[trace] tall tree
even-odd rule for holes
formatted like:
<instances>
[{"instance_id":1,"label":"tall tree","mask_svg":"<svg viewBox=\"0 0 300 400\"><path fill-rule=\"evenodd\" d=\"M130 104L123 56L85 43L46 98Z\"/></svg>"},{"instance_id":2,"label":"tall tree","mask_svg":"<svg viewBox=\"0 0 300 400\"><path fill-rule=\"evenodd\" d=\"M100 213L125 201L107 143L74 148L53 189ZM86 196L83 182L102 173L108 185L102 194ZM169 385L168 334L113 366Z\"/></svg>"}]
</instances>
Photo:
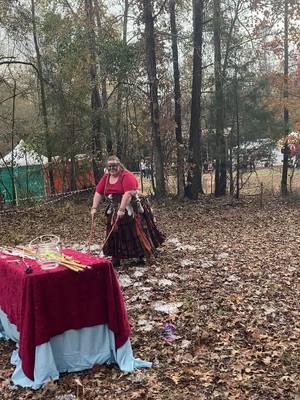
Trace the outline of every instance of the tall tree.
<instances>
[{"instance_id":1,"label":"tall tree","mask_svg":"<svg viewBox=\"0 0 300 400\"><path fill-rule=\"evenodd\" d=\"M226 150L224 134L224 106L223 83L222 71L221 48L221 7L220 0L213 0L213 20L214 42L214 67L215 89L215 119L216 141L216 157L215 180L215 195L220 196L225 195L226 191Z\"/></svg>"},{"instance_id":2,"label":"tall tree","mask_svg":"<svg viewBox=\"0 0 300 400\"><path fill-rule=\"evenodd\" d=\"M13 94L12 115L11 136L11 177L12 197L12 204L15 205L16 203L16 191L15 184L16 186L15 177L15 170L14 163L15 165L14 154L14 149L15 145L14 141L15 137L15 123L16 103L16 82L14 79Z\"/></svg>"},{"instance_id":3,"label":"tall tree","mask_svg":"<svg viewBox=\"0 0 300 400\"><path fill-rule=\"evenodd\" d=\"M158 99L158 88L157 69L155 45L153 10L152 0L143 0L143 12L145 28L145 41L146 61L150 92L150 107L151 115L152 137L156 186L156 196L162 196L165 194L165 183L162 146L160 132L160 115Z\"/></svg>"},{"instance_id":4,"label":"tall tree","mask_svg":"<svg viewBox=\"0 0 300 400\"><path fill-rule=\"evenodd\" d=\"M120 74L120 80L118 84L117 101L117 107L116 130L116 147L118 158L122 158L124 148L122 145L122 100L124 89L123 91L123 86L124 74ZM129 0L124 0L124 4L123 25L123 33L122 42L124 49L127 43L127 32L129 5Z\"/></svg>"},{"instance_id":5,"label":"tall tree","mask_svg":"<svg viewBox=\"0 0 300 400\"><path fill-rule=\"evenodd\" d=\"M51 193L55 193L54 178L52 160L52 156L51 141L49 132L48 115L46 102L46 98L45 85L43 72L42 59L38 39L37 27L36 23L35 0L31 0L31 6L32 28L34 45L36 54L39 83L41 99L41 109L43 121L44 128L45 142L47 154L48 162L48 167L50 186Z\"/></svg>"},{"instance_id":6,"label":"tall tree","mask_svg":"<svg viewBox=\"0 0 300 400\"><path fill-rule=\"evenodd\" d=\"M111 124L108 107L107 84L107 75L105 70L101 70L101 79L102 101L102 120L103 129L105 133L106 141L106 150L108 154L112 154L113 150L112 134L111 129ZM99 0L94 0L94 7L97 24L97 34L98 34L97 38L98 42L103 40L102 18L101 11L101 5L99 4ZM101 49L98 54L101 58Z\"/></svg>"},{"instance_id":7,"label":"tall tree","mask_svg":"<svg viewBox=\"0 0 300 400\"><path fill-rule=\"evenodd\" d=\"M95 21L95 8L92 0L85 0L85 10L87 18L87 25L90 55L89 68L90 72L91 92L91 113L92 135L92 143L93 165L94 177L96 182L100 179L101 173L97 162L101 161L103 154L102 154L104 147L102 141L102 107L97 72L97 49L96 44Z\"/></svg>"},{"instance_id":8,"label":"tall tree","mask_svg":"<svg viewBox=\"0 0 300 400\"><path fill-rule=\"evenodd\" d=\"M175 113L175 121L176 125L175 130L176 141L177 161L177 193L179 198L182 199L184 196L185 179L184 172L184 148L182 132L181 104L180 72L179 71L178 48L178 43L177 45L178 38L176 21L176 17L175 0L170 0L169 2L170 20L172 43L173 68L174 84L174 91Z\"/></svg>"},{"instance_id":9,"label":"tall tree","mask_svg":"<svg viewBox=\"0 0 300 400\"><path fill-rule=\"evenodd\" d=\"M283 147L283 165L281 183L281 194L285 197L288 193L287 182L288 168L289 148L287 138L289 131L289 122L288 99L289 94L288 89L289 63L289 53L288 32L289 28L288 9L288 0L284 0L284 87L283 96L284 98L283 111L284 133L286 137L286 141Z\"/></svg>"},{"instance_id":10,"label":"tall tree","mask_svg":"<svg viewBox=\"0 0 300 400\"><path fill-rule=\"evenodd\" d=\"M235 69L235 73L234 86L235 92L234 96L235 100L235 117L236 135L237 143L236 141L237 146L236 163L237 167L236 174L236 198L239 199L240 193L240 128L239 107L239 98L238 85L237 70L237 66Z\"/></svg>"},{"instance_id":11,"label":"tall tree","mask_svg":"<svg viewBox=\"0 0 300 400\"><path fill-rule=\"evenodd\" d=\"M201 178L202 180L201 163L201 150L200 146L201 128L201 98L202 76L202 55L203 33L203 0L193 0L193 67L192 90L191 117L190 123L189 146L188 166L187 185L186 195L192 199L197 199L199 194L203 192Z\"/></svg>"}]
</instances>

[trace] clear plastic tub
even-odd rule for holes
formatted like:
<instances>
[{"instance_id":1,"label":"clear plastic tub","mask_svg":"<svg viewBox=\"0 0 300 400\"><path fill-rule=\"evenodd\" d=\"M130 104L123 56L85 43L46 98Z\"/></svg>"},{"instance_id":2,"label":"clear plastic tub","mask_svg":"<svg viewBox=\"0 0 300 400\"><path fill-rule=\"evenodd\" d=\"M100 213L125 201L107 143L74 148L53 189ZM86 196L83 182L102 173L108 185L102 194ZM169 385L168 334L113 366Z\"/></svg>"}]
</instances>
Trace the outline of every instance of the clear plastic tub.
<instances>
[{"instance_id":1,"label":"clear plastic tub","mask_svg":"<svg viewBox=\"0 0 300 400\"><path fill-rule=\"evenodd\" d=\"M38 262L41 268L45 270L57 268L59 266L59 262L57 258L62 255L61 254L60 239L54 235L45 235L35 239L31 241L30 246L36 250L36 255L38 259Z\"/></svg>"}]
</instances>

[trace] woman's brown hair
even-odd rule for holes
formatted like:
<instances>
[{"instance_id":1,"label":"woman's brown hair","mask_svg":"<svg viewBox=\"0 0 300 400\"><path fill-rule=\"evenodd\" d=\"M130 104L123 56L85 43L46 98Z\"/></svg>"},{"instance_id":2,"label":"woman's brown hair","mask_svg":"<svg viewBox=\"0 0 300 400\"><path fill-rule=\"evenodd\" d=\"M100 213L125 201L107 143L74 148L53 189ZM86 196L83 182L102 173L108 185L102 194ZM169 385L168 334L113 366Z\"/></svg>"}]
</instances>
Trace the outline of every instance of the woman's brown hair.
<instances>
[{"instance_id":1,"label":"woman's brown hair","mask_svg":"<svg viewBox=\"0 0 300 400\"><path fill-rule=\"evenodd\" d=\"M107 160L107 164L110 161L116 161L120 166L122 170L126 170L125 166L123 165L118 157L114 155L110 156L109 156Z\"/></svg>"}]
</instances>

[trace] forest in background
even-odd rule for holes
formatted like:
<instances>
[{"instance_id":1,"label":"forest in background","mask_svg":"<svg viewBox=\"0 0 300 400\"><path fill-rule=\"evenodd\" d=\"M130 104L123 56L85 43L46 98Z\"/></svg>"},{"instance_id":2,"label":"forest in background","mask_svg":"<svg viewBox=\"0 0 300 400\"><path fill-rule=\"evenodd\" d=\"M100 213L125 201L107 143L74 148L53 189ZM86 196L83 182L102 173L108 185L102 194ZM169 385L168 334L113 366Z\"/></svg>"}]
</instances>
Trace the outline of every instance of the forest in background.
<instances>
[{"instance_id":1,"label":"forest in background","mask_svg":"<svg viewBox=\"0 0 300 400\"><path fill-rule=\"evenodd\" d=\"M205 160L214 161L214 192L216 196L223 196L229 188L229 179L241 158L240 145L246 141L270 137L275 143L293 130L299 130L300 62L299 37L299 19L300 7L296 0L261 1L257 0L193 0L126 0L122 1L80 0L1 0L0 30L0 157L9 151L22 139L33 149L48 158L50 190L55 191L52 167L54 158L75 164L77 154L85 154L92 162L95 180L99 180L105 160L109 154L117 154L129 168L136 169L140 158L148 159L155 173L155 192L159 197L167 192L166 180L172 166L176 165L177 193L180 199L185 196L195 199L202 193L202 167ZM284 150L283 174L281 184L282 193L287 192L287 172L288 152Z\"/></svg>"}]
</instances>

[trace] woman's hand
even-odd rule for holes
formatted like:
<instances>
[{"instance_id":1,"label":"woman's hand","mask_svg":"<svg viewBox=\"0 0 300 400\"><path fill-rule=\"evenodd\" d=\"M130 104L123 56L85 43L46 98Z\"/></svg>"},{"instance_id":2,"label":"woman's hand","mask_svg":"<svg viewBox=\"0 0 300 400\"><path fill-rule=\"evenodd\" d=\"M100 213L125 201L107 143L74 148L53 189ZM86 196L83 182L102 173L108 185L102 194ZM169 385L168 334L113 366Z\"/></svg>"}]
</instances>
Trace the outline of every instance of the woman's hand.
<instances>
[{"instance_id":1,"label":"woman's hand","mask_svg":"<svg viewBox=\"0 0 300 400\"><path fill-rule=\"evenodd\" d=\"M104 196L100 194L97 192L95 192L93 199L93 201L90 213L91 213L91 217L94 218L97 211L97 208L101 202Z\"/></svg>"},{"instance_id":2,"label":"woman's hand","mask_svg":"<svg viewBox=\"0 0 300 400\"><path fill-rule=\"evenodd\" d=\"M91 213L90 211L91 215L92 219L95 215L97 211L97 208L96 207L92 207L91 209Z\"/></svg>"},{"instance_id":3,"label":"woman's hand","mask_svg":"<svg viewBox=\"0 0 300 400\"><path fill-rule=\"evenodd\" d=\"M125 209L118 208L120 209L117 211L117 214L118 218L123 218L125 214Z\"/></svg>"}]
</instances>

